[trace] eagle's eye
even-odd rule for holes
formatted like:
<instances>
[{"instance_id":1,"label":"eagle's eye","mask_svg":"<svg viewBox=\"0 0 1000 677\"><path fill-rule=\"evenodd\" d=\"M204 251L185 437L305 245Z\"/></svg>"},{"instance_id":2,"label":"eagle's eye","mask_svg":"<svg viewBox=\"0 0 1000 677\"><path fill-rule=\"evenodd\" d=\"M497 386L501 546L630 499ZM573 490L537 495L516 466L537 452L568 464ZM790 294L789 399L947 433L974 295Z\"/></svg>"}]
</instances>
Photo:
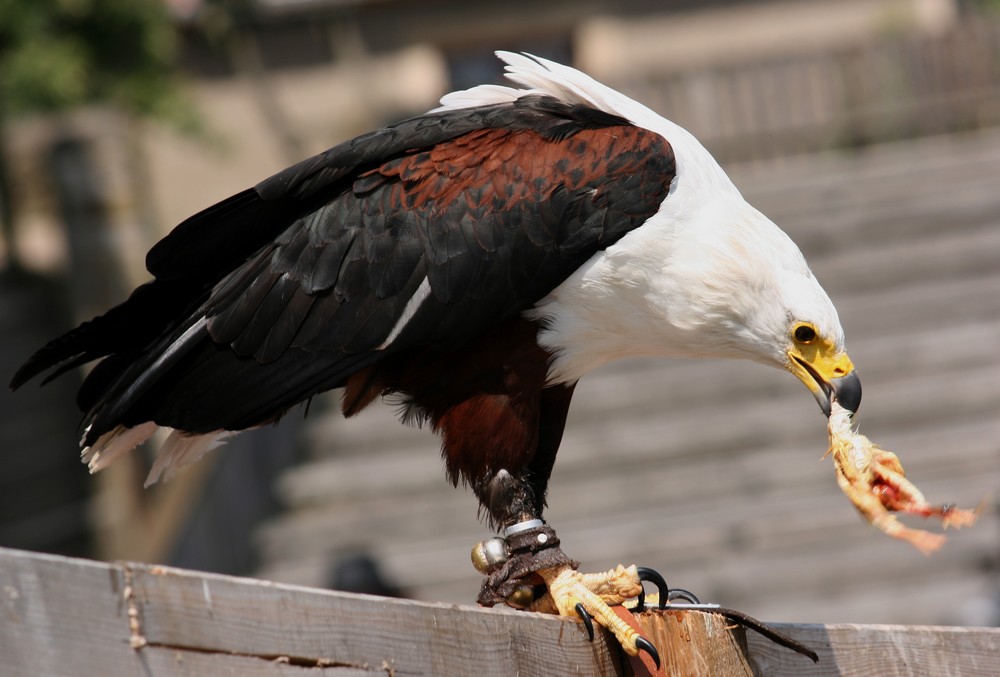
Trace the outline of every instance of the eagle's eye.
<instances>
[{"instance_id":1,"label":"eagle's eye","mask_svg":"<svg viewBox=\"0 0 1000 677\"><path fill-rule=\"evenodd\" d=\"M793 331L793 336L796 342L804 344L808 344L814 341L818 337L815 330L810 324L798 324Z\"/></svg>"}]
</instances>

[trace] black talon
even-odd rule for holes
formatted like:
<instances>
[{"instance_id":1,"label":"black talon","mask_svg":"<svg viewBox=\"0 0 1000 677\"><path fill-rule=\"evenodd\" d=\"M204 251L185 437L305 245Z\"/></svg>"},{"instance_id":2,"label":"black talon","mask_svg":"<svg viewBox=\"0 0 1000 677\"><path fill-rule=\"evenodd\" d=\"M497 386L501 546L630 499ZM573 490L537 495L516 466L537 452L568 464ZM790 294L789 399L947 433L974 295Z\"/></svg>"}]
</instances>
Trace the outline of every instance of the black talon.
<instances>
[{"instance_id":1,"label":"black talon","mask_svg":"<svg viewBox=\"0 0 1000 677\"><path fill-rule=\"evenodd\" d=\"M575 607L576 612L580 617L586 628L590 641L593 642L595 637L595 633L592 618L585 608L583 604L578 602Z\"/></svg>"},{"instance_id":2,"label":"black talon","mask_svg":"<svg viewBox=\"0 0 1000 677\"><path fill-rule=\"evenodd\" d=\"M700 600L692 592L682 589L673 589L668 592L667 598L672 602L679 599L688 601L689 603L696 604L701 604Z\"/></svg>"},{"instance_id":3,"label":"black talon","mask_svg":"<svg viewBox=\"0 0 1000 677\"><path fill-rule=\"evenodd\" d=\"M655 570L645 567L637 567L636 571L641 584L642 581L648 581L652 582L656 585L658 592L658 609L664 609L670 592L666 583L661 574ZM645 595L644 590L638 594L636 609L640 612L645 609Z\"/></svg>"},{"instance_id":4,"label":"black talon","mask_svg":"<svg viewBox=\"0 0 1000 677\"><path fill-rule=\"evenodd\" d=\"M635 642L635 646L637 650L646 652L654 662L657 670L661 668L661 663L659 655L657 651L650 641L641 636L636 638Z\"/></svg>"}]
</instances>

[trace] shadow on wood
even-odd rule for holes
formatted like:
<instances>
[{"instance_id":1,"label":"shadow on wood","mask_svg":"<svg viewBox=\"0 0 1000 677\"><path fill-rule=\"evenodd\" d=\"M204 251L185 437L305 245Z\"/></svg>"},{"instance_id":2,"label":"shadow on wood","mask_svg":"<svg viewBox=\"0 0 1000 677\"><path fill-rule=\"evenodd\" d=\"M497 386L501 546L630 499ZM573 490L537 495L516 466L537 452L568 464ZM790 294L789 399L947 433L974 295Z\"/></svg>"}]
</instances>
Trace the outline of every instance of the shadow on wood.
<instances>
[{"instance_id":1,"label":"shadow on wood","mask_svg":"<svg viewBox=\"0 0 1000 677\"><path fill-rule=\"evenodd\" d=\"M0 647L5 675L194 675L217 674L359 677L366 675L476 675L482 677L517 675L631 675L620 649L600 634L592 644L578 621L515 611L418 602L320 590L135 563L109 564L0 548ZM819 664L727 625L721 617L690 611L638 615L662 653L667 674L684 675L936 675L991 676L1000 673L1000 629L881 626L780 626L785 633L814 647L822 656Z\"/></svg>"}]
</instances>

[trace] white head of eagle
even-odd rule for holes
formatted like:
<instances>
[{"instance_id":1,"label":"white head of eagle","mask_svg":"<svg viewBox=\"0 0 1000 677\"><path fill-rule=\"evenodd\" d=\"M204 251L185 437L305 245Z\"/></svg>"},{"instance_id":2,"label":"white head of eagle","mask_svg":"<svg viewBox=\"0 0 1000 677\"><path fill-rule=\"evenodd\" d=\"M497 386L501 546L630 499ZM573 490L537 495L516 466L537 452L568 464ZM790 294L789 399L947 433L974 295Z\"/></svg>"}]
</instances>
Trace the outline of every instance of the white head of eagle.
<instances>
[{"instance_id":1,"label":"white head of eagle","mask_svg":"<svg viewBox=\"0 0 1000 677\"><path fill-rule=\"evenodd\" d=\"M634 101L574 69L540 58L500 51L509 78L524 87L520 89L485 85L444 96L441 111L513 100L533 94L548 95L568 103L595 107L662 136L673 149L676 169L669 190L655 214L607 249L598 252L528 312L545 326L538 339L554 353L550 378L568 383L613 359L633 355L661 355L679 357L745 358L792 371L810 388L827 414L833 387L858 392L841 400L860 397L856 376L851 384L835 380L854 372L844 349L844 334L834 305L811 272L797 245L769 219L746 202L717 162L691 133Z\"/></svg>"},{"instance_id":2,"label":"white head of eagle","mask_svg":"<svg viewBox=\"0 0 1000 677\"><path fill-rule=\"evenodd\" d=\"M500 52L515 87L483 86L445 96L436 110L337 145L187 219L150 251L146 261L153 278L122 304L41 348L14 377L14 388L51 367L57 373L102 357L77 396L84 413L84 458L96 471L151 435L158 426L174 429L150 474L150 482L199 456L221 436L277 420L291 407L325 390L344 387L343 411L351 416L382 395L398 394L410 415L428 420L439 434L450 478L469 482L497 524L540 513L574 385L586 372L620 357L642 355L743 358L786 369L804 382L828 414L832 396L854 411L861 393L835 308L789 237L745 200L706 149L684 129L572 68L534 57ZM500 472L522 482L499 497L493 482Z\"/></svg>"}]
</instances>

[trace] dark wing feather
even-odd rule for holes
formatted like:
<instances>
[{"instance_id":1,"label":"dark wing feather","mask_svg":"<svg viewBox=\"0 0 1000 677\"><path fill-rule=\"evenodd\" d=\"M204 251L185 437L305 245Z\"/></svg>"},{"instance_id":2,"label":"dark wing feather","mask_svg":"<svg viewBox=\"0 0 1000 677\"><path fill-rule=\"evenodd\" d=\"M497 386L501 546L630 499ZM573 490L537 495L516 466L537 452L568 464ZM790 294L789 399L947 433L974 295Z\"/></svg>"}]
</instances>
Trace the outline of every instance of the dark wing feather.
<instances>
[{"instance_id":1,"label":"dark wing feather","mask_svg":"<svg viewBox=\"0 0 1000 677\"><path fill-rule=\"evenodd\" d=\"M108 313L99 331L79 329L41 351L16 377L17 384L66 359L82 360L109 355L92 373L80 394L91 427L87 442L119 424L134 425L148 420L193 432L244 428L278 418L287 408L323 390L338 386L352 373L389 355L422 345L446 350L470 339L545 296L592 255L640 225L661 206L674 174L673 153L664 138L605 113L543 97L526 97L516 102L425 116L343 143L185 221L148 253L146 266L157 277L140 296L160 297L170 286L185 291L168 305L169 316L151 320L140 334L114 343L107 334L132 315L153 312L136 297ZM431 293L409 305L424 283Z\"/></svg>"},{"instance_id":2,"label":"dark wing feather","mask_svg":"<svg viewBox=\"0 0 1000 677\"><path fill-rule=\"evenodd\" d=\"M49 369L56 368L44 381L46 382L71 368L113 353L128 351L153 340L172 323L182 321L191 295L198 285L185 280L167 282L153 281L135 289L126 302L87 322L48 343L33 355L20 367L11 380L10 387L15 389Z\"/></svg>"}]
</instances>

